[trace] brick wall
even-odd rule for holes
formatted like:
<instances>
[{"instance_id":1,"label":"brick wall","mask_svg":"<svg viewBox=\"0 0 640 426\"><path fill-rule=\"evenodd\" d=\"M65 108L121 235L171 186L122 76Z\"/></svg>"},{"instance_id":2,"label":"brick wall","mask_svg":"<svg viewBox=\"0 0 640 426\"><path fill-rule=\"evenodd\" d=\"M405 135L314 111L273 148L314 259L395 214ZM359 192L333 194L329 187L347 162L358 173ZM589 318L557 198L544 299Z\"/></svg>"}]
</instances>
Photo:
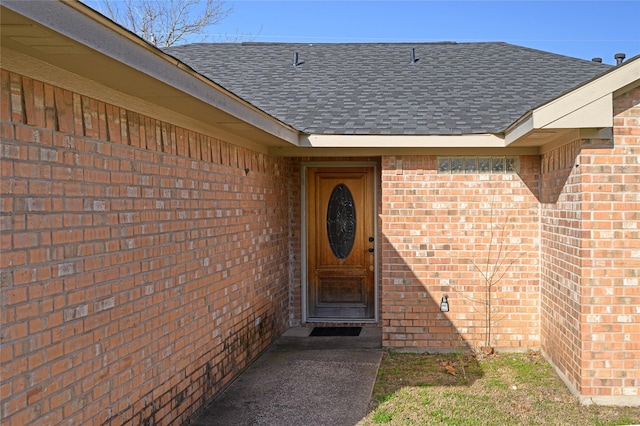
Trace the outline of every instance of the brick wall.
<instances>
[{"instance_id":1,"label":"brick wall","mask_svg":"<svg viewBox=\"0 0 640 426\"><path fill-rule=\"evenodd\" d=\"M301 199L301 195L300 191L301 185L301 170L299 160L293 159L291 162L291 169L289 185L290 189L289 210L290 208L290 230L291 230L289 263L290 267L289 306L289 326L296 326L302 324L302 250Z\"/></svg>"},{"instance_id":2,"label":"brick wall","mask_svg":"<svg viewBox=\"0 0 640 426\"><path fill-rule=\"evenodd\" d=\"M156 424L181 423L205 403L285 329L288 312L290 205L288 190L290 167L287 160L271 158L180 127L3 70L1 80L0 213L2 334L0 344L0 414L5 425L70 423L88 425Z\"/></svg>"},{"instance_id":3,"label":"brick wall","mask_svg":"<svg viewBox=\"0 0 640 426\"><path fill-rule=\"evenodd\" d=\"M579 152L584 141L578 140L542 154L541 205L541 340L542 348L556 366L563 377L579 390L581 373L581 315L582 237L582 226L583 214L582 210L581 177L577 165Z\"/></svg>"},{"instance_id":4,"label":"brick wall","mask_svg":"<svg viewBox=\"0 0 640 426\"><path fill-rule=\"evenodd\" d=\"M586 402L609 403L638 403L640 383L640 257L640 89L636 89L616 98L614 105L614 123L613 140L577 140L543 155L543 255L541 289L542 321L542 348L572 390Z\"/></svg>"},{"instance_id":5,"label":"brick wall","mask_svg":"<svg viewBox=\"0 0 640 426\"><path fill-rule=\"evenodd\" d=\"M500 247L513 267L505 270L507 274L492 287L493 312L491 346L513 349L539 346L539 207L538 200L539 160L537 156L521 156L519 174L437 173L437 156L387 156L382 158L382 272L381 276L383 344L388 347L415 350L454 350L459 345L476 349L484 345L486 335L484 303L487 299L485 282L475 266L484 271L495 264ZM445 294L449 296L450 312L441 314L439 307L440 299Z\"/></svg>"},{"instance_id":6,"label":"brick wall","mask_svg":"<svg viewBox=\"0 0 640 426\"><path fill-rule=\"evenodd\" d=\"M640 88L636 89L616 98L614 105L614 147L609 149L589 145L584 147L579 158L582 182L584 220L582 296L583 303L581 336L583 351L582 395L597 398L621 397L639 402L640 374Z\"/></svg>"}]
</instances>

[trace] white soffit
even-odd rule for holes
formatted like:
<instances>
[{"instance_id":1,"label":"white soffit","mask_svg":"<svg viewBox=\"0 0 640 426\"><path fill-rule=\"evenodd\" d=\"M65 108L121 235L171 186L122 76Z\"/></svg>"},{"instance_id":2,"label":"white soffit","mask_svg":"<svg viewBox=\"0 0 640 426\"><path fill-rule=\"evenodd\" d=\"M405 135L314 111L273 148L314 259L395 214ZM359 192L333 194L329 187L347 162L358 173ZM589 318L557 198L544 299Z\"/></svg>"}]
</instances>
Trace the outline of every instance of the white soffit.
<instances>
[{"instance_id":1,"label":"white soffit","mask_svg":"<svg viewBox=\"0 0 640 426\"><path fill-rule=\"evenodd\" d=\"M443 148L500 148L505 147L504 138L491 134L457 135L453 136L445 135L324 135L313 134L300 136L299 147L328 148Z\"/></svg>"},{"instance_id":2,"label":"white soffit","mask_svg":"<svg viewBox=\"0 0 640 426\"><path fill-rule=\"evenodd\" d=\"M564 129L609 128L613 126L613 93L620 89L629 86L640 85L640 57L636 57L628 62L615 68L606 74L587 83L535 109L526 115L519 123L507 130L505 140L507 146L537 130Z\"/></svg>"}]
</instances>

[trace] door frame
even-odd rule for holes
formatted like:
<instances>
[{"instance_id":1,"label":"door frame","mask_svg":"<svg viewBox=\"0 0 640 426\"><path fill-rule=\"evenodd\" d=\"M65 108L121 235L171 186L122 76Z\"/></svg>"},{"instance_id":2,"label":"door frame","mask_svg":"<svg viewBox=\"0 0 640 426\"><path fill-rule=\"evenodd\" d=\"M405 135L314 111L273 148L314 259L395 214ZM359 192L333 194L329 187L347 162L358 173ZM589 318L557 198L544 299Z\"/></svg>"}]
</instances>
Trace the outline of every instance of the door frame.
<instances>
[{"instance_id":1,"label":"door frame","mask_svg":"<svg viewBox=\"0 0 640 426\"><path fill-rule=\"evenodd\" d=\"M335 161L331 162L305 162L301 163L301 288L301 310L303 323L377 323L379 320L379 254L378 213L378 194L379 172L378 163L373 161ZM312 167L315 168L373 168L373 174L374 183L373 194L373 222L375 239L374 244L374 263L375 267L374 274L374 317L369 319L342 319L338 318L324 319L309 319L308 314L308 256L307 249L308 237L307 208L307 169Z\"/></svg>"}]
</instances>

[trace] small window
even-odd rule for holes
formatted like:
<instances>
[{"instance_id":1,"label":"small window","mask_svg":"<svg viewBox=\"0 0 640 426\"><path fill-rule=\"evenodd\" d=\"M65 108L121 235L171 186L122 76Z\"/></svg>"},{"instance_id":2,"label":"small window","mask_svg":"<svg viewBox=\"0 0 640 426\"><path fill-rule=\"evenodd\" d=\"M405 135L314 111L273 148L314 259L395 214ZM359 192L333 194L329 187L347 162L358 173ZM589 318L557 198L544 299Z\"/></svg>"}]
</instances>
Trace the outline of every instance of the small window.
<instances>
[{"instance_id":1,"label":"small window","mask_svg":"<svg viewBox=\"0 0 640 426\"><path fill-rule=\"evenodd\" d=\"M518 173L519 169L519 158L515 156L511 157L498 156L486 157L467 157L457 156L455 157L438 157L438 167L437 171L439 174L448 173L463 173L467 174L478 173Z\"/></svg>"},{"instance_id":2,"label":"small window","mask_svg":"<svg viewBox=\"0 0 640 426\"><path fill-rule=\"evenodd\" d=\"M452 157L451 160L451 173L461 173L463 170L463 157Z\"/></svg>"},{"instance_id":3,"label":"small window","mask_svg":"<svg viewBox=\"0 0 640 426\"><path fill-rule=\"evenodd\" d=\"M496 157L492 158L492 171L495 173L499 173L504 172L505 169L504 164L504 158L502 157Z\"/></svg>"},{"instance_id":4,"label":"small window","mask_svg":"<svg viewBox=\"0 0 640 426\"><path fill-rule=\"evenodd\" d=\"M490 173L491 171L491 158L489 157L479 157L478 160L478 172L483 173Z\"/></svg>"},{"instance_id":5,"label":"small window","mask_svg":"<svg viewBox=\"0 0 640 426\"><path fill-rule=\"evenodd\" d=\"M438 173L446 173L450 172L450 158L446 157L439 157L438 160Z\"/></svg>"},{"instance_id":6,"label":"small window","mask_svg":"<svg viewBox=\"0 0 640 426\"><path fill-rule=\"evenodd\" d=\"M505 162L505 171L509 173L516 173L518 168L517 163L517 157L506 157Z\"/></svg>"},{"instance_id":7,"label":"small window","mask_svg":"<svg viewBox=\"0 0 640 426\"><path fill-rule=\"evenodd\" d=\"M475 157L465 157L465 173L476 173L478 169L477 168L477 158Z\"/></svg>"}]
</instances>

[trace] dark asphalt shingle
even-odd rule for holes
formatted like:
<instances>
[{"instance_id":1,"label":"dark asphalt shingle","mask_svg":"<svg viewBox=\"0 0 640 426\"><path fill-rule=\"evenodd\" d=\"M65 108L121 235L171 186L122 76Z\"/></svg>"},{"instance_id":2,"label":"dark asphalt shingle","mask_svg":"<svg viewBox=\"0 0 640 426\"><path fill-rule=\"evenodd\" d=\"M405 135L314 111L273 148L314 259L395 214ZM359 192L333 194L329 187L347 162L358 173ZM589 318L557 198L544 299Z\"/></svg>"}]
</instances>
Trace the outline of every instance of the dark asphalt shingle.
<instances>
[{"instance_id":1,"label":"dark asphalt shingle","mask_svg":"<svg viewBox=\"0 0 640 426\"><path fill-rule=\"evenodd\" d=\"M165 52L177 58L198 72L276 118L303 132L319 134L407 134L440 135L500 132L529 110L610 69L608 65L503 43L376 43L352 44L238 43L217 43L195 44L166 48ZM415 48L417 64L410 64L411 48ZM301 64L292 67L295 51Z\"/></svg>"}]
</instances>

